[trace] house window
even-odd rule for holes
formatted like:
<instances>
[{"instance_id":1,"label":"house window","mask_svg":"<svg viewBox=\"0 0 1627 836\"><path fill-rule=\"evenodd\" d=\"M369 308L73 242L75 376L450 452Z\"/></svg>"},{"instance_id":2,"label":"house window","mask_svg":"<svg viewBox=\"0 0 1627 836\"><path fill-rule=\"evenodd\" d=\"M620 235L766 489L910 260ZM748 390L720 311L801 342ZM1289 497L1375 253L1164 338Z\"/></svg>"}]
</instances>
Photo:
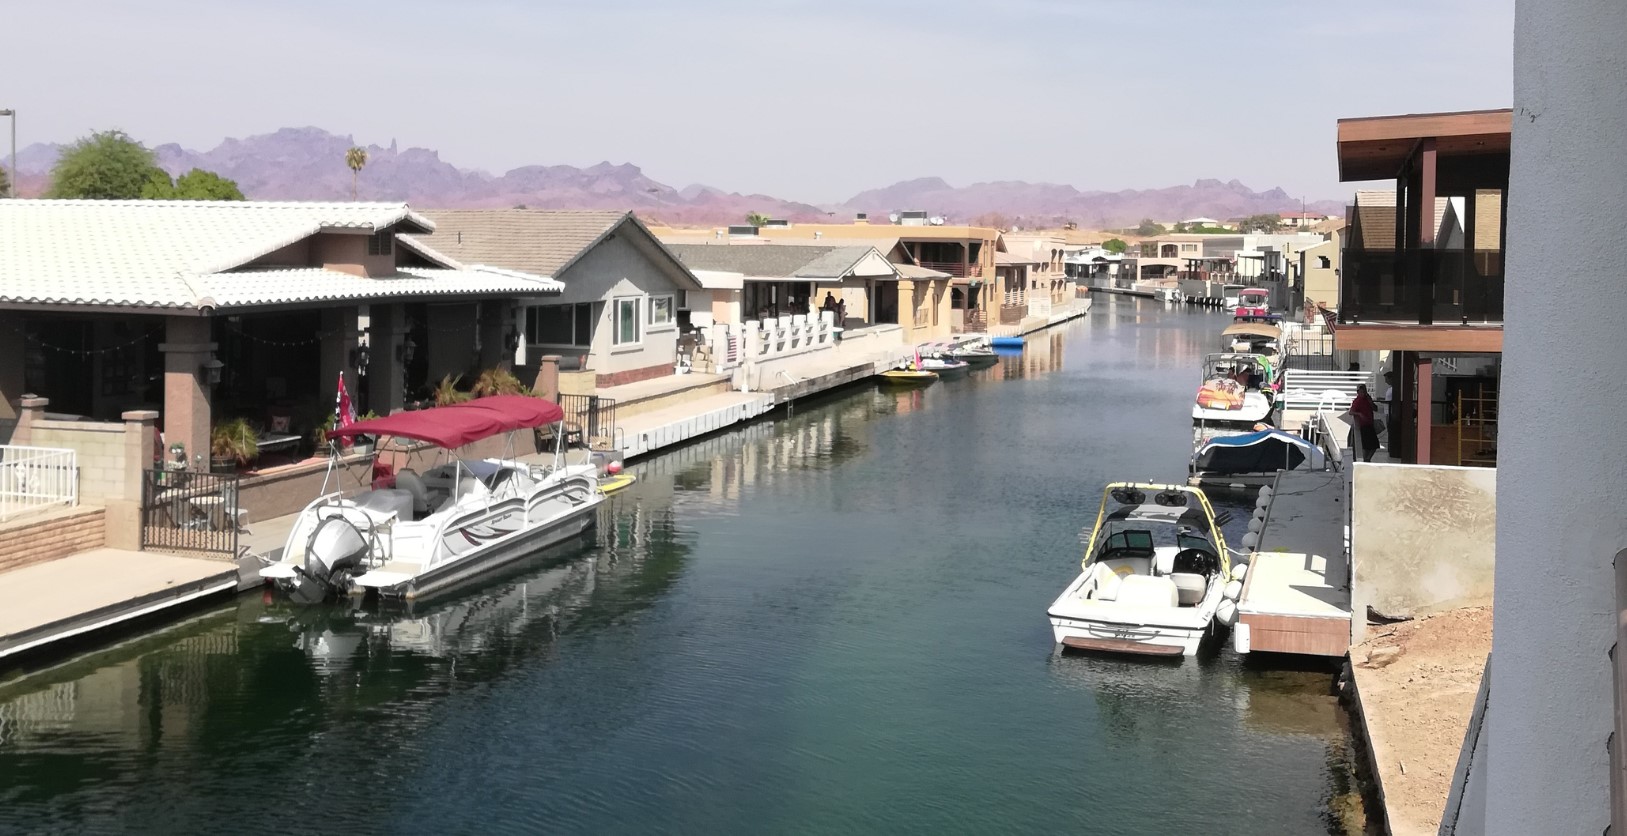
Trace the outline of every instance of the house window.
<instances>
[{"instance_id":1,"label":"house window","mask_svg":"<svg viewBox=\"0 0 1627 836\"><path fill-rule=\"evenodd\" d=\"M1183 243L1181 246L1181 252L1196 252L1199 246L1195 243Z\"/></svg>"},{"instance_id":2,"label":"house window","mask_svg":"<svg viewBox=\"0 0 1627 836\"><path fill-rule=\"evenodd\" d=\"M640 340L640 297L627 297L614 300L614 319L613 344L618 345L637 344Z\"/></svg>"},{"instance_id":3,"label":"house window","mask_svg":"<svg viewBox=\"0 0 1627 836\"><path fill-rule=\"evenodd\" d=\"M587 303L576 304L531 306L527 310L526 333L527 343L533 345L564 345L590 347L592 340L592 305Z\"/></svg>"},{"instance_id":4,"label":"house window","mask_svg":"<svg viewBox=\"0 0 1627 836\"><path fill-rule=\"evenodd\" d=\"M1319 269L1330 269L1331 267L1330 257L1326 256L1318 256L1319 264Z\"/></svg>"},{"instance_id":5,"label":"house window","mask_svg":"<svg viewBox=\"0 0 1627 836\"><path fill-rule=\"evenodd\" d=\"M393 251L393 231L387 228L376 232L369 236L368 245L368 255L373 256L391 255Z\"/></svg>"},{"instance_id":6,"label":"house window","mask_svg":"<svg viewBox=\"0 0 1627 836\"><path fill-rule=\"evenodd\" d=\"M674 300L673 296L651 296L649 300L648 323L652 328L671 324L673 320Z\"/></svg>"}]
</instances>

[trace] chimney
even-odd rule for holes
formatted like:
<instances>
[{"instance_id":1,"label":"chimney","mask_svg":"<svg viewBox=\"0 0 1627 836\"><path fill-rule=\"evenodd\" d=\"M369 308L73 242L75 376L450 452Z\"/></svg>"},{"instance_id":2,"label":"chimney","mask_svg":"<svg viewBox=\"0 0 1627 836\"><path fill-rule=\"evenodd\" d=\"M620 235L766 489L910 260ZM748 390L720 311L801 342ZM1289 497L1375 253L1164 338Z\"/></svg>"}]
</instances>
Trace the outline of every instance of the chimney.
<instances>
[{"instance_id":1,"label":"chimney","mask_svg":"<svg viewBox=\"0 0 1627 836\"><path fill-rule=\"evenodd\" d=\"M868 214L863 212L856 213L854 223L857 225L868 224Z\"/></svg>"},{"instance_id":2,"label":"chimney","mask_svg":"<svg viewBox=\"0 0 1627 836\"><path fill-rule=\"evenodd\" d=\"M822 231L817 231L817 229L814 233L814 239L817 240L822 238Z\"/></svg>"}]
</instances>

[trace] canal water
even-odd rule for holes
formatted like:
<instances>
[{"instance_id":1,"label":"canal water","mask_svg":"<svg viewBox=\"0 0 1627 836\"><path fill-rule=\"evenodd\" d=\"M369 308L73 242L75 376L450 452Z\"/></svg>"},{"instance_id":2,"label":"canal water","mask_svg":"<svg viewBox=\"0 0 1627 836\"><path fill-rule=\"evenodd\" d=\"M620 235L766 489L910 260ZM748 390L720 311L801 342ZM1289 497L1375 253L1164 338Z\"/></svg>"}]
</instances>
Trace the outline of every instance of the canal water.
<instances>
[{"instance_id":1,"label":"canal water","mask_svg":"<svg viewBox=\"0 0 1627 836\"><path fill-rule=\"evenodd\" d=\"M1332 673L1261 668L1221 648L1179 664L1055 654L1044 608L1074 573L1102 482L1118 479L1175 480L1183 477L1197 364L1226 319L1145 301L1101 298L1091 316L1030 337L1028 349L970 377L905 392L867 385L796 405L790 417L718 435L636 465L642 482L608 502L596 532L462 595L409 610L291 607L253 595L44 670L0 681L0 832L9 833L992 833L1341 833L1354 808L1345 721L1332 694Z\"/></svg>"}]
</instances>

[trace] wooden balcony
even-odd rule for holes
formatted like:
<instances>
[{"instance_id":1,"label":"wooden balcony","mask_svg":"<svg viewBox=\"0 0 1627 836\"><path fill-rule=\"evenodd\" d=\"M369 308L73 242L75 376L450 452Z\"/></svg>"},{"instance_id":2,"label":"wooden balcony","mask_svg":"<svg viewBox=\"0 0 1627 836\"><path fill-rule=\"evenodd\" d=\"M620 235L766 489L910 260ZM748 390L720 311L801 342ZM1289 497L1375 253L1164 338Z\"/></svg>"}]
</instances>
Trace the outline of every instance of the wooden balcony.
<instances>
[{"instance_id":1,"label":"wooden balcony","mask_svg":"<svg viewBox=\"0 0 1627 836\"><path fill-rule=\"evenodd\" d=\"M946 273L955 278L980 278L984 275L980 264L964 264L957 262L933 262L923 261L918 264L924 268Z\"/></svg>"}]
</instances>

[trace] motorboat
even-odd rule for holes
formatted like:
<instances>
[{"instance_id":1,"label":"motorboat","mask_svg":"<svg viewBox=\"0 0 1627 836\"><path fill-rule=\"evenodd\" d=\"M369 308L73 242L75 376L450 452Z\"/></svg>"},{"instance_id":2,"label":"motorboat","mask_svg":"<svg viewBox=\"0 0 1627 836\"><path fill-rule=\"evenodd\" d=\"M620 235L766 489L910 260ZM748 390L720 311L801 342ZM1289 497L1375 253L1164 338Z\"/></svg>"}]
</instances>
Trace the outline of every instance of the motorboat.
<instances>
[{"instance_id":1,"label":"motorboat","mask_svg":"<svg viewBox=\"0 0 1627 836\"><path fill-rule=\"evenodd\" d=\"M938 350L924 351L919 355L915 365L918 369L937 373L940 378L958 377L969 372L971 366L968 361L950 356L939 348Z\"/></svg>"},{"instance_id":2,"label":"motorboat","mask_svg":"<svg viewBox=\"0 0 1627 836\"><path fill-rule=\"evenodd\" d=\"M1248 286L1233 284L1224 284L1221 292L1223 308L1235 310L1239 305L1242 291L1246 290Z\"/></svg>"},{"instance_id":3,"label":"motorboat","mask_svg":"<svg viewBox=\"0 0 1627 836\"><path fill-rule=\"evenodd\" d=\"M1270 357L1280 356L1281 329L1274 325L1262 322L1237 322L1222 330L1222 349L1228 352L1258 354Z\"/></svg>"},{"instance_id":4,"label":"motorboat","mask_svg":"<svg viewBox=\"0 0 1627 836\"><path fill-rule=\"evenodd\" d=\"M883 372L879 375L883 382L893 384L917 385L930 383L937 380L939 376L936 372L930 371L910 369L891 369Z\"/></svg>"},{"instance_id":5,"label":"motorboat","mask_svg":"<svg viewBox=\"0 0 1627 836\"><path fill-rule=\"evenodd\" d=\"M1275 402L1281 370L1271 357L1253 353L1221 352L1206 355L1203 362L1203 376L1191 410L1194 429L1194 448L1215 436L1253 431L1274 424Z\"/></svg>"},{"instance_id":6,"label":"motorboat","mask_svg":"<svg viewBox=\"0 0 1627 836\"><path fill-rule=\"evenodd\" d=\"M1266 288L1249 287L1239 289L1234 310L1234 318L1240 321L1270 321L1278 317L1270 311L1270 290Z\"/></svg>"},{"instance_id":7,"label":"motorboat","mask_svg":"<svg viewBox=\"0 0 1627 836\"><path fill-rule=\"evenodd\" d=\"M511 452L514 432L563 423L564 413L557 404L535 397L505 395L360 421L329 431L330 439L363 435L427 444L442 451L443 463L419 473L409 467L394 473L394 484L348 496L327 492L301 510L279 558L260 571L296 602L311 603L346 594L375 594L389 598L414 599L464 582L545 547L578 535L595 524L597 507L604 499L593 463L567 466L561 462L562 427L556 427L556 447L552 465L532 464L514 458L455 458L451 452L487 438L507 435Z\"/></svg>"},{"instance_id":8,"label":"motorboat","mask_svg":"<svg viewBox=\"0 0 1627 836\"><path fill-rule=\"evenodd\" d=\"M1197 487L1238 489L1263 486L1272 483L1280 470L1321 470L1327 468L1327 459L1321 447L1297 435L1278 429L1269 429L1256 432L1216 437L1201 444L1193 455L1189 483Z\"/></svg>"},{"instance_id":9,"label":"motorboat","mask_svg":"<svg viewBox=\"0 0 1627 836\"><path fill-rule=\"evenodd\" d=\"M981 338L947 345L943 352L945 356L964 361L974 367L980 367L995 364L998 360L999 356L985 338Z\"/></svg>"},{"instance_id":10,"label":"motorboat","mask_svg":"<svg viewBox=\"0 0 1627 836\"><path fill-rule=\"evenodd\" d=\"M1203 491L1189 486L1120 482L1105 487L1096 519L1088 538L1080 574L1047 609L1055 640L1063 649L1168 656L1194 656L1226 602L1234 613L1246 566L1233 566L1212 506Z\"/></svg>"}]
</instances>

